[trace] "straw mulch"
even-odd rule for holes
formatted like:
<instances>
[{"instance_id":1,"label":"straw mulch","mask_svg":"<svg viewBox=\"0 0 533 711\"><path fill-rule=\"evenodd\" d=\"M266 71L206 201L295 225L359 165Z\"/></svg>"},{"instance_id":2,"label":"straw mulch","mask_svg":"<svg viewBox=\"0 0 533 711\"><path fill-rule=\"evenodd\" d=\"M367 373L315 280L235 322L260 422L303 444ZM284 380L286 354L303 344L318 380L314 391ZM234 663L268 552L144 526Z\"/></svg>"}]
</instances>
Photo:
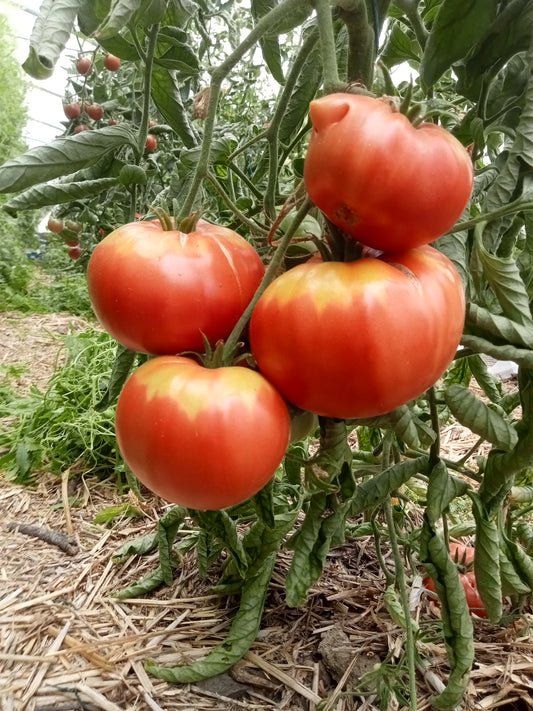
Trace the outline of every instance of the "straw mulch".
<instances>
[{"instance_id":1,"label":"straw mulch","mask_svg":"<svg viewBox=\"0 0 533 711\"><path fill-rule=\"evenodd\" d=\"M290 563L289 553L281 553L270 588L259 636L242 661L222 677L192 685L173 685L148 676L143 665L147 657L170 667L199 659L226 636L239 600L210 595L210 587L217 579L217 567L205 581L198 576L194 551L185 555L176 580L144 599L117 601L111 593L141 578L157 566L157 553L115 564L111 556L120 545L152 531L167 506L153 496L133 503L142 510L142 518L115 520L111 527L94 524L94 516L103 509L126 502L111 483L82 477L68 483L68 470L62 478L42 474L35 491L15 486L0 477L0 705L1 711L143 711L264 710L313 711L319 707L325 711L366 711L380 708L380 691L370 687L366 697L349 693L362 675L384 660L401 663L403 632L393 624L381 601L386 586L369 539L352 540L332 551L322 580L311 590L307 604L296 610L285 607L283 578ZM533 614L526 615L504 628L476 620L476 661L463 709L533 709ZM429 699L448 672L444 646L430 633L438 628L438 610L423 592L418 600L414 595L415 615L427 634L419 650L425 666L418 674L419 711L430 708ZM45 358L46 342L62 318L52 323L39 316L39 358ZM469 448L457 431L448 433L456 454ZM10 362L20 362L27 351L22 340L19 355ZM25 524L39 528L25 533L18 529ZM29 322L22 319L14 325L26 328Z\"/></svg>"}]
</instances>

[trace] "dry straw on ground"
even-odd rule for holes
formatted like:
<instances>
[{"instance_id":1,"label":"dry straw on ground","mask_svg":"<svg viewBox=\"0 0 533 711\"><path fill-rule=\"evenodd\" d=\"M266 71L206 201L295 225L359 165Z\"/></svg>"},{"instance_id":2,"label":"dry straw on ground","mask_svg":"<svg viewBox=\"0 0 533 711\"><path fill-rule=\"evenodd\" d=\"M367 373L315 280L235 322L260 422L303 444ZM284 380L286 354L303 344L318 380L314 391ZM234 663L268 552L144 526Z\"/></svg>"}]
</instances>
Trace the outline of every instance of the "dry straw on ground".
<instances>
[{"instance_id":1,"label":"dry straw on ground","mask_svg":"<svg viewBox=\"0 0 533 711\"><path fill-rule=\"evenodd\" d=\"M398 663L402 650L403 632L392 623L381 601L385 586L370 539L353 540L331 552L325 573L301 609L287 609L284 600L284 577L290 561L288 553L281 553L269 591L261 630L249 654L226 676L195 685L173 685L148 676L143 663L148 656L161 664L176 665L199 659L226 636L238 600L210 595L210 585L217 579L199 579L193 551L183 557L180 572L171 587L164 587L145 599L118 601L111 594L157 567L156 553L117 564L110 558L119 545L152 531L166 509L162 501L148 497L141 505L143 518L116 520L111 528L94 524L94 516L105 507L125 502L110 484L80 477L67 492L68 470L62 479L42 474L34 491L13 485L0 477L0 705L1 711L146 711L263 710L314 711L323 699L326 711L368 711L380 708L379 695L370 691L366 698L349 693L361 675L387 657ZM533 709L533 615L527 615L504 628L476 620L476 661L463 709ZM20 362L29 356L28 339L36 343L37 371L42 373L55 362L57 328L64 329L69 317L0 320L0 363ZM429 709L429 699L439 681L446 678L446 654L437 637L432 641L420 646L426 669L418 677L419 710ZM423 594L415 612L422 627L431 632L438 624L438 611ZM65 546L22 533L17 524L38 526L58 535ZM454 457L470 448L459 428L446 434L453 445ZM26 333L17 352L15 332ZM30 378L38 377L30 364Z\"/></svg>"}]
</instances>

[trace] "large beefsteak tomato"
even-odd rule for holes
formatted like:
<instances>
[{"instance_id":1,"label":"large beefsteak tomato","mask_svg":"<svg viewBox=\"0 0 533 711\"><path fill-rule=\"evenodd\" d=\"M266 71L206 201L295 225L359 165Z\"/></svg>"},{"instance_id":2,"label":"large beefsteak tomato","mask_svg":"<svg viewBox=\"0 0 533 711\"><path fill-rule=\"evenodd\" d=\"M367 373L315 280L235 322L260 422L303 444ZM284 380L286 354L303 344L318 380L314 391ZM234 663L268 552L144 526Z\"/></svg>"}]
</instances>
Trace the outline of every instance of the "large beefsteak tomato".
<instances>
[{"instance_id":1,"label":"large beefsteak tomato","mask_svg":"<svg viewBox=\"0 0 533 711\"><path fill-rule=\"evenodd\" d=\"M462 333L465 309L464 292L459 274L449 259L429 245L394 253L384 253L378 258L365 258L349 263L311 261L287 271L272 282L258 301L250 322L250 340L252 351L260 370L290 402L304 410L335 418L365 418L386 413L418 396L438 380L455 355Z\"/></svg>"},{"instance_id":2,"label":"large beefsteak tomato","mask_svg":"<svg viewBox=\"0 0 533 711\"><path fill-rule=\"evenodd\" d=\"M87 274L89 293L93 308L103 327L118 341L132 350L158 355L200 350L204 350L203 335L212 344L227 337L252 298L264 274L264 267L257 252L245 239L230 229L199 220L193 232L187 233L176 230L163 230L160 221L129 223L113 231L98 244L90 258Z\"/></svg>"},{"instance_id":3,"label":"large beefsteak tomato","mask_svg":"<svg viewBox=\"0 0 533 711\"><path fill-rule=\"evenodd\" d=\"M208 369L183 356L159 356L148 361L136 369L127 381L119 397L116 414L116 436L122 455L136 477L151 490L170 502L195 509L206 510L222 509L242 502L260 490L274 474L283 457L289 441L290 419L287 407L282 397L262 375L250 369L237 366Z\"/></svg>"},{"instance_id":4,"label":"large beefsteak tomato","mask_svg":"<svg viewBox=\"0 0 533 711\"><path fill-rule=\"evenodd\" d=\"M473 168L469 154L459 141L442 127L432 123L425 123L415 126L387 100L360 95L338 93L321 97L310 103L310 115L313 126L304 166L304 178L310 198L334 224L361 243L379 250L402 250L429 243L448 231L460 217L469 199L473 182Z\"/></svg>"}]
</instances>

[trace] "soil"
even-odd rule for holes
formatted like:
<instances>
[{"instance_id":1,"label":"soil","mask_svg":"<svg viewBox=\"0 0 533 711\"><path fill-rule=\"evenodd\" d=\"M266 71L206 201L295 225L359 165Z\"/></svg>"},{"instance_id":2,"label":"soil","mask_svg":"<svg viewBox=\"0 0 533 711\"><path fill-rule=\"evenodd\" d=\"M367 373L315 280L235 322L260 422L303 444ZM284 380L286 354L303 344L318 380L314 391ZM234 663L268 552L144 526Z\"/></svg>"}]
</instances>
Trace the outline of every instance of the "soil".
<instances>
[{"instance_id":1,"label":"soil","mask_svg":"<svg viewBox=\"0 0 533 711\"><path fill-rule=\"evenodd\" d=\"M120 545L155 531L158 519L170 508L161 499L147 495L141 502L131 494L120 494L111 483L81 476L69 483L68 468L62 477L42 473L34 490L17 486L0 477L0 711L97 711L193 711L214 710L362 711L403 708L386 698L386 683L405 688L402 629L394 624L383 604L386 582L376 558L373 538L352 539L330 551L323 577L310 591L306 603L295 610L286 607L283 584L290 562L290 552L280 552L267 597L261 628L252 647L230 672L204 682L178 685L149 676L143 663L149 658L169 667L199 659L225 639L239 600L209 592L218 575L216 567L204 580L199 576L194 550L183 555L176 579L144 598L119 600L112 594L154 570L158 564L157 552L115 563L112 556ZM462 709L533 710L533 615L526 613L501 626L475 619L476 660ZM88 323L67 314L40 315L0 314L0 366L25 365L17 380L22 395L32 383L43 389L60 360L61 336L71 330L84 330ZM410 592L413 612L424 634L418 646L417 698L419 711L431 708L430 699L447 678L447 656L438 634L439 610L415 580ZM471 447L471 434L453 426L443 434L443 444L455 458ZM139 512L138 517L118 517L111 525L95 524L95 516L110 507L131 503ZM384 668L394 670L361 691L361 676L369 671L376 679Z\"/></svg>"}]
</instances>

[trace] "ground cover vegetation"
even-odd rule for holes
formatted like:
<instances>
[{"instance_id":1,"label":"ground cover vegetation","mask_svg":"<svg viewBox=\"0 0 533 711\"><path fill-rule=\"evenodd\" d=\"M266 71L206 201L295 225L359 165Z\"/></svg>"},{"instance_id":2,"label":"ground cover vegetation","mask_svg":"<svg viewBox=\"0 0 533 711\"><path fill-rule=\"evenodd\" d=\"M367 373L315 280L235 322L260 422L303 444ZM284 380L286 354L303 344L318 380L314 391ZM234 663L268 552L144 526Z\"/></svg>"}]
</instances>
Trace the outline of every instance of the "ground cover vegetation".
<instances>
[{"instance_id":1,"label":"ground cover vegetation","mask_svg":"<svg viewBox=\"0 0 533 711\"><path fill-rule=\"evenodd\" d=\"M280 549L292 551L284 586L287 607L304 606L309 589L320 579L330 550L359 535L372 535L387 584L384 601L393 621L405 630L402 684L393 702L417 709L416 678L429 662L418 653L424 633L412 616L409 589L417 577L437 596L449 675L431 703L437 708L454 709L465 695L474 658L473 630L483 618L502 625L524 618L533 591L533 319L532 315L533 3L526 0L393 0L258 0L243 2L43 0L23 69L36 78L50 76L71 33L89 41L73 60L64 100L64 133L48 145L8 153L0 170L3 217L20 223L37 210L51 213L42 249L43 265L60 246L68 248L71 274L81 277L101 326L68 340L69 355L44 394L35 388L22 403L12 396L7 372L5 417L15 418L2 433L3 466L16 482L29 482L41 465L59 472L76 462L101 476L115 476L121 486L146 487L174 504L152 533L113 553L119 560L157 550L160 564L146 577L118 594L124 598L145 595L174 579L180 565L177 537L193 525L200 575L216 561L224 560L216 591L238 596L240 603L225 641L203 659L171 668L146 660L148 673L174 683L194 682L229 670L247 651L259 632L267 591ZM479 438L458 461L441 452L440 429L455 420ZM513 362L518 368L516 387L506 390L487 368L487 358ZM20 263L24 229L18 241L2 239ZM386 564L381 547L393 551Z\"/></svg>"}]
</instances>

